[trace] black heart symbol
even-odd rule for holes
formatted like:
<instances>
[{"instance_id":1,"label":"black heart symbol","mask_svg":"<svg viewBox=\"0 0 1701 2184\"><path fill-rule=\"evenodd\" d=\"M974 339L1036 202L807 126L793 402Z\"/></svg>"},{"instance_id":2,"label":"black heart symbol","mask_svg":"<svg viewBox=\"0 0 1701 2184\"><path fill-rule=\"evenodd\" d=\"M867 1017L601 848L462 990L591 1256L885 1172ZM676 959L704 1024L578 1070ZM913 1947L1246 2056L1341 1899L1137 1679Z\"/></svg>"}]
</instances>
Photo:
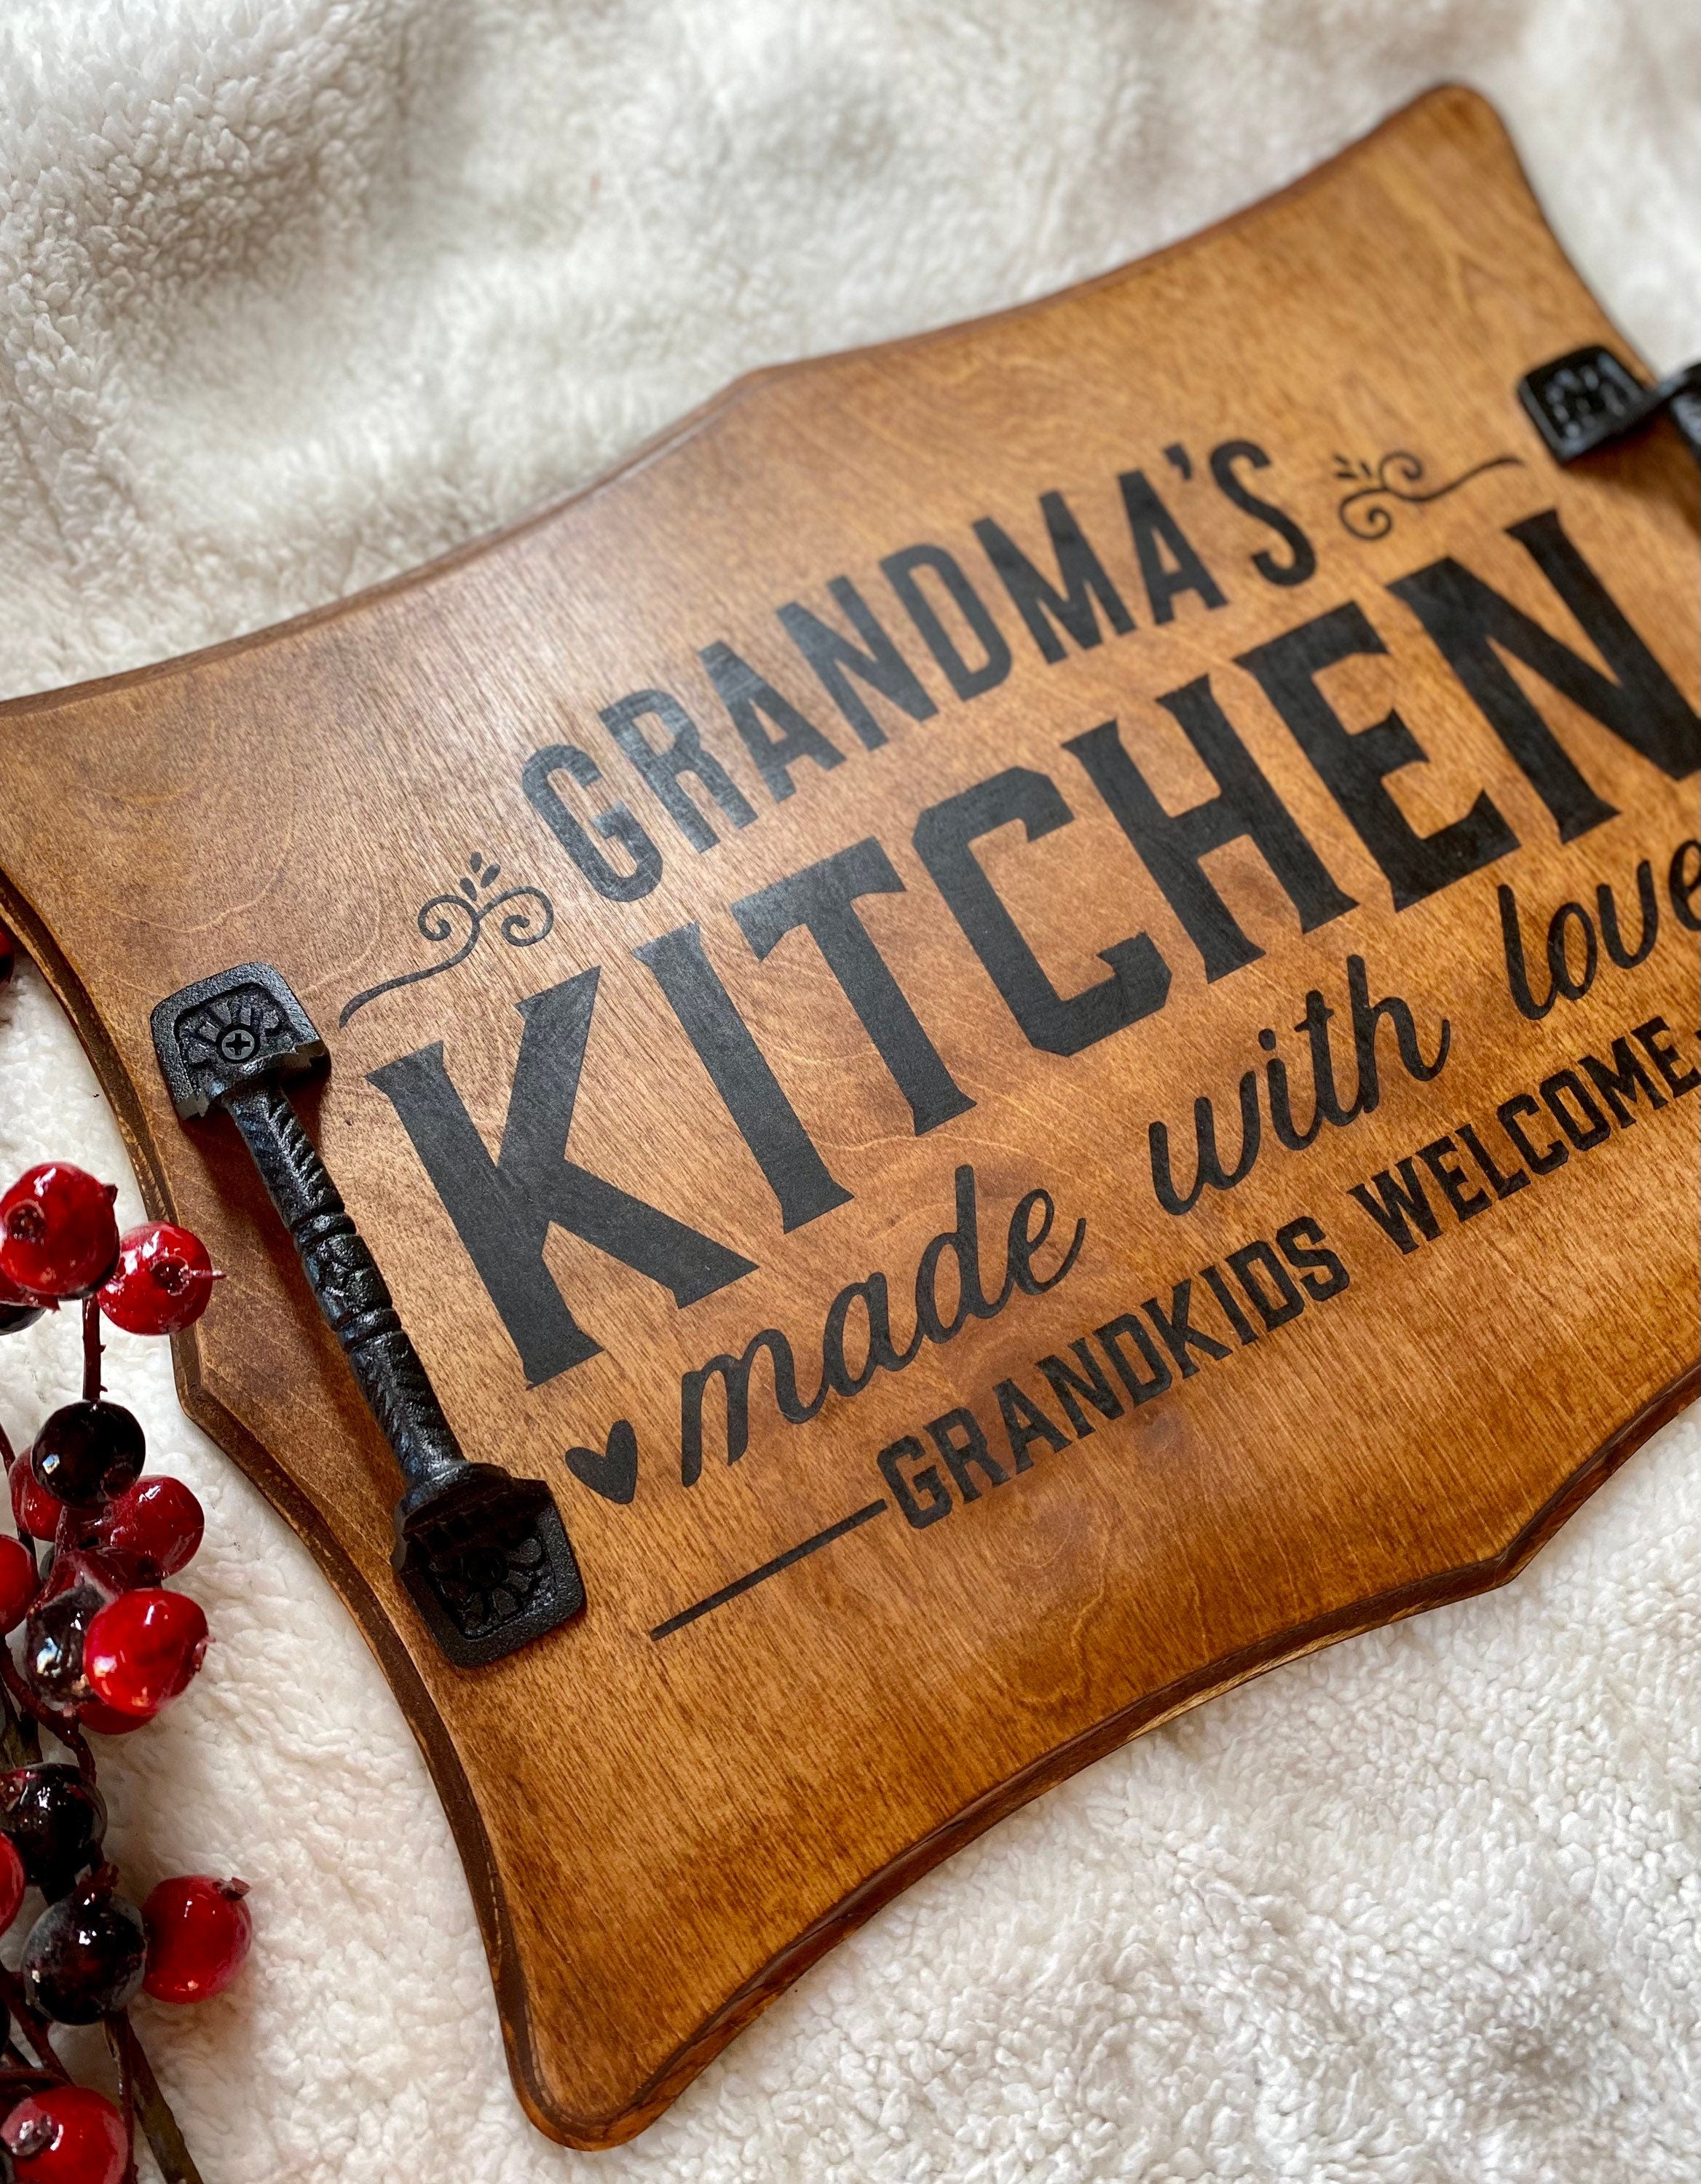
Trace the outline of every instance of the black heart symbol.
<instances>
[{"instance_id":1,"label":"black heart symbol","mask_svg":"<svg viewBox=\"0 0 1701 2184\"><path fill-rule=\"evenodd\" d=\"M577 1446L566 1449L564 1460L577 1479L603 1497L619 1505L629 1504L635 1496L638 1468L638 1446L634 1430L629 1422L622 1419L616 1421L608 1432L606 1452Z\"/></svg>"}]
</instances>

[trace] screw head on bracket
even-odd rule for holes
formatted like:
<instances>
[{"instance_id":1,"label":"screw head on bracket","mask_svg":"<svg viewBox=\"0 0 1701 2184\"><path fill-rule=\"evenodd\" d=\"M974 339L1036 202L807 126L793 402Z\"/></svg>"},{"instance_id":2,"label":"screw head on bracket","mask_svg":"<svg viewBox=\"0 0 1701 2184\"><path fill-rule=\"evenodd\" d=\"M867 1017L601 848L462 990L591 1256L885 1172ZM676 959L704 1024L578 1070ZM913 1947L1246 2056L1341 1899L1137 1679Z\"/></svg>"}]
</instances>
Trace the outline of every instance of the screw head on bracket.
<instances>
[{"instance_id":1,"label":"screw head on bracket","mask_svg":"<svg viewBox=\"0 0 1701 2184\"><path fill-rule=\"evenodd\" d=\"M177 1114L185 1120L204 1115L217 1100L261 1078L309 1071L326 1057L326 1048L287 980L270 965L251 961L197 982L160 1001L149 1019L157 1057Z\"/></svg>"}]
</instances>

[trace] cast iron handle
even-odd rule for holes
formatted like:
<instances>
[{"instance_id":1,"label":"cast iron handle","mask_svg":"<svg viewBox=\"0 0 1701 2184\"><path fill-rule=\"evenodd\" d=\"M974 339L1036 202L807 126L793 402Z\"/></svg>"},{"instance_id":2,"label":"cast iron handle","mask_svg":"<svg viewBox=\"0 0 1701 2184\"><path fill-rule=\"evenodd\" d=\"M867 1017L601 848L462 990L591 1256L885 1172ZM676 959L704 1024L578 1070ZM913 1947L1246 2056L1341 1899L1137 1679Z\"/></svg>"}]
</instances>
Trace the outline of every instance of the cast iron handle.
<instances>
[{"instance_id":1,"label":"cast iron handle","mask_svg":"<svg viewBox=\"0 0 1701 2184\"><path fill-rule=\"evenodd\" d=\"M492 1662L580 1613L585 1595L573 1552L547 1485L465 1457L375 1261L277 1078L317 1064L326 1050L293 992L272 966L248 963L184 989L159 1004L152 1015L155 1049L178 1113L187 1118L222 1109L236 1125L293 1244L311 1290L402 1470L405 1490L395 1509L393 1563L447 1656L460 1666Z\"/></svg>"}]
</instances>

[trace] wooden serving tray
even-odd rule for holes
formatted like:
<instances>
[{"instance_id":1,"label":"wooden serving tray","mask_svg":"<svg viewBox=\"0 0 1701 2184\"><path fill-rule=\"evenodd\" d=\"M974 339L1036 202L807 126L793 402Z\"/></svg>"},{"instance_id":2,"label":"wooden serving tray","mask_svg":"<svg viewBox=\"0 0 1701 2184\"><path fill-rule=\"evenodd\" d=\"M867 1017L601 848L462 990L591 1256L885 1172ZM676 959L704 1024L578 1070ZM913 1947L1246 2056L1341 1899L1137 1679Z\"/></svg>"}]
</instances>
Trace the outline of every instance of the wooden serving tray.
<instances>
[{"instance_id":1,"label":"wooden serving tray","mask_svg":"<svg viewBox=\"0 0 1701 2184\"><path fill-rule=\"evenodd\" d=\"M1544 359L1615 336L1548 231L1491 110L1455 89L1434 92L1302 183L1191 242L1057 298L967 327L752 377L577 500L403 581L237 644L4 708L0 897L72 1015L119 1113L152 1206L191 1222L235 1278L177 1355L182 1401L295 1524L369 1636L428 1754L477 1899L520 2095L543 2130L584 2148L629 2137L836 1937L996 1818L1126 1738L1286 1658L1504 1579L1695 1384L1697 1343L1697 481L1670 428L1561 471L1517 405L1514 382ZM449 1668L388 1567L394 1472L230 1127L176 1120L148 1039L160 996L248 957L278 965L325 1034L332 1067L303 1108L469 1453L551 1482L585 1573L586 1613L491 1669Z\"/></svg>"}]
</instances>

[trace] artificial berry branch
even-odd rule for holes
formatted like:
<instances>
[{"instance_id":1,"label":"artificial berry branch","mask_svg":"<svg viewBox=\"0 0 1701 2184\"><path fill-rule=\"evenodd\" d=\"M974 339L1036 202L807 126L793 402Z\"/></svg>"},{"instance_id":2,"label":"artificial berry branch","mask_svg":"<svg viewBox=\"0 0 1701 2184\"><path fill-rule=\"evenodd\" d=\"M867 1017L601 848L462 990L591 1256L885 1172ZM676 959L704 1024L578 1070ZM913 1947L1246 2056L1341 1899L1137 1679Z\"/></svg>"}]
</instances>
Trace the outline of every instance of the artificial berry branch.
<instances>
[{"instance_id":1,"label":"artificial berry branch","mask_svg":"<svg viewBox=\"0 0 1701 2184\"><path fill-rule=\"evenodd\" d=\"M108 1818L90 1740L141 1729L189 1685L205 1653L209 1630L199 1605L164 1582L185 1568L200 1545L205 1519L197 1498L181 1480L145 1472L146 1440L135 1416L103 1392L103 1321L141 1335L180 1333L201 1317L218 1278L198 1237L161 1221L118 1235L111 1187L64 1162L32 1167L0 1197L0 1334L74 1301L81 1310L82 1396L53 1412L20 1455L0 1429L17 1537L0 1536L0 1634L21 1634L19 1650L0 1644L0 1931L14 1925L31 1889L41 1897L15 1974L0 1968L0 2184L132 2184L138 2121L167 2184L200 2182L127 2013L138 1992L179 2005L217 1995L237 1973L252 1941L245 1882L195 1875L163 1880L138 1908L103 1850ZM75 2082L53 2044L55 2027L103 2023L119 2070L120 2103ZM44 1733L70 1754L72 1763L42 1758Z\"/></svg>"}]
</instances>

